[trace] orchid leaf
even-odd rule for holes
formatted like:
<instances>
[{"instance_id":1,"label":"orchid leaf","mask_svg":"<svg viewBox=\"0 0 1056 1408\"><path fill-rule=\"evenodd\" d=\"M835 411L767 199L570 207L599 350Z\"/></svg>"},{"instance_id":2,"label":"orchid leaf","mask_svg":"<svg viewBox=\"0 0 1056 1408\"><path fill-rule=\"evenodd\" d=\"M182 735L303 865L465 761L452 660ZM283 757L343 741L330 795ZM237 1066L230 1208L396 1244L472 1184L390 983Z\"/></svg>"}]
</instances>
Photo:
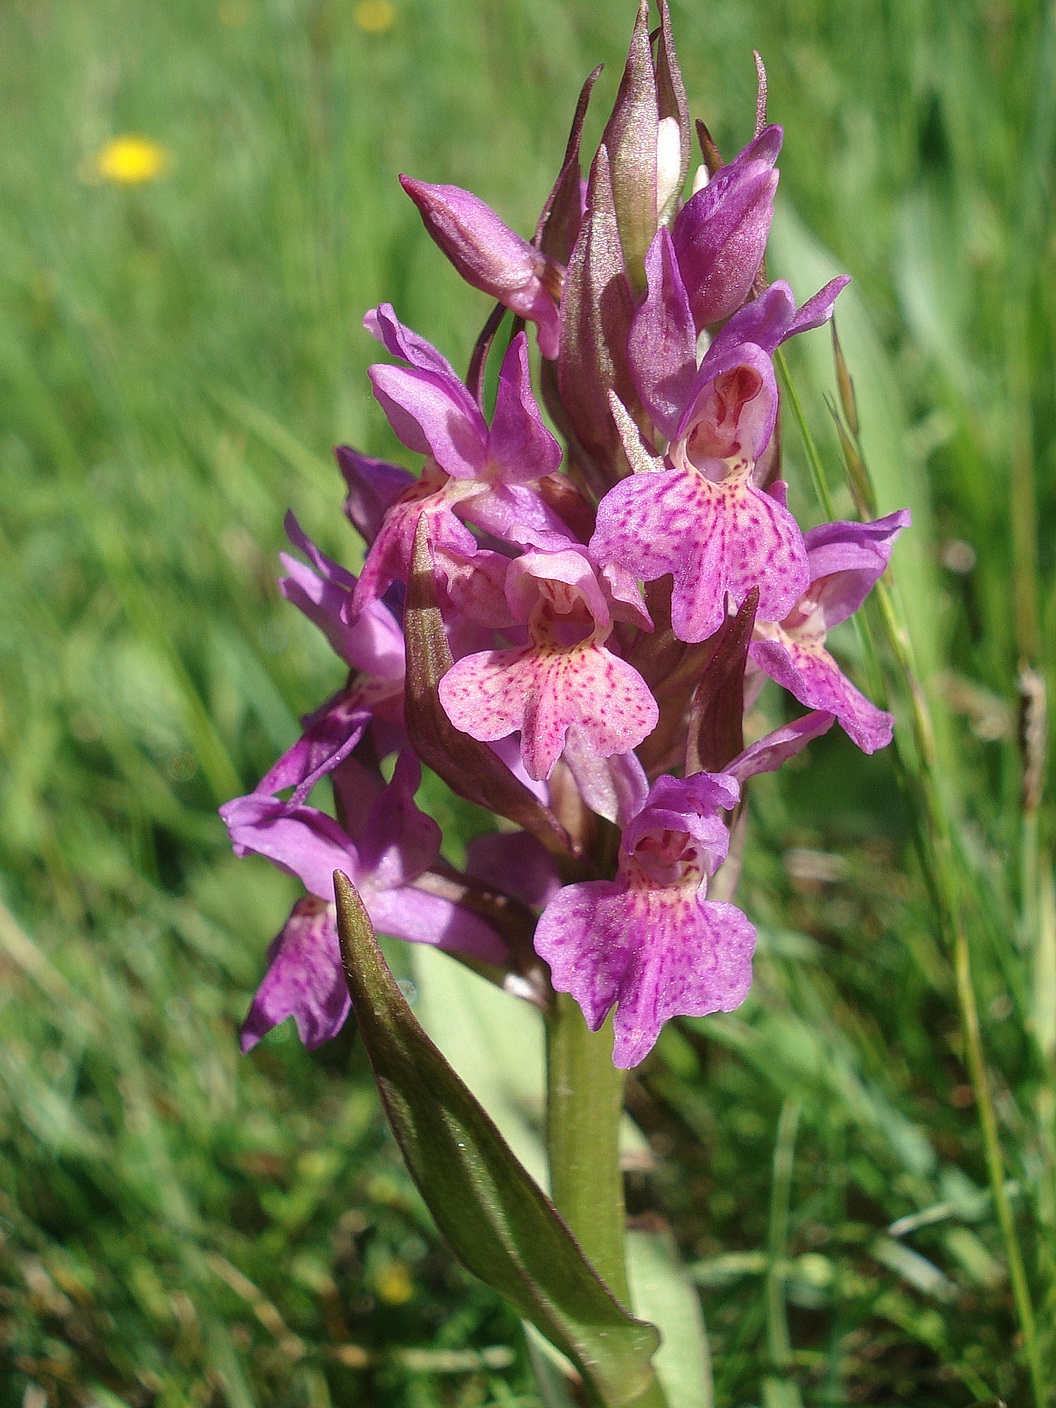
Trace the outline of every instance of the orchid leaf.
<instances>
[{"instance_id":1,"label":"orchid leaf","mask_svg":"<svg viewBox=\"0 0 1056 1408\"><path fill-rule=\"evenodd\" d=\"M635 1311L655 1322L662 1332L663 1342L655 1357L655 1369L671 1408L713 1408L714 1400L709 1345L698 1294L679 1255L672 1233L658 1218L653 1225L636 1227L627 1234L628 1269Z\"/></svg>"},{"instance_id":2,"label":"orchid leaf","mask_svg":"<svg viewBox=\"0 0 1056 1408\"><path fill-rule=\"evenodd\" d=\"M620 1408L633 1403L656 1384L650 1359L660 1344L656 1328L629 1315L589 1264L560 1215L512 1153L493 1122L421 1028L386 965L365 908L351 882L338 871L334 877L342 955L356 1019L390 1123L412 1175L443 1236L468 1269L495 1289L577 1367L591 1408Z\"/></svg>"}]
</instances>

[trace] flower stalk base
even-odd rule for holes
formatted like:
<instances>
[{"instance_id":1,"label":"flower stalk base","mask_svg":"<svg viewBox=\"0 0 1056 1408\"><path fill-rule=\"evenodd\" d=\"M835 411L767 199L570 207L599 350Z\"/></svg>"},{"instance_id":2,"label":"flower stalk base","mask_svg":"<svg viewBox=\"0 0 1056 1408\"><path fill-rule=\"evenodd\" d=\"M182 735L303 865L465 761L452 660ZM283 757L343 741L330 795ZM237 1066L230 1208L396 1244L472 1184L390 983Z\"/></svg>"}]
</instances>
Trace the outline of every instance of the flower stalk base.
<instances>
[{"instance_id":1,"label":"flower stalk base","mask_svg":"<svg viewBox=\"0 0 1056 1408\"><path fill-rule=\"evenodd\" d=\"M613 1067L611 1021L596 1032L589 1031L576 1000L566 994L557 994L547 1032L547 1140L553 1201L575 1235L585 1254L619 1300L626 1304L629 1296L625 1255L625 1211L618 1145L626 1072Z\"/></svg>"}]
</instances>

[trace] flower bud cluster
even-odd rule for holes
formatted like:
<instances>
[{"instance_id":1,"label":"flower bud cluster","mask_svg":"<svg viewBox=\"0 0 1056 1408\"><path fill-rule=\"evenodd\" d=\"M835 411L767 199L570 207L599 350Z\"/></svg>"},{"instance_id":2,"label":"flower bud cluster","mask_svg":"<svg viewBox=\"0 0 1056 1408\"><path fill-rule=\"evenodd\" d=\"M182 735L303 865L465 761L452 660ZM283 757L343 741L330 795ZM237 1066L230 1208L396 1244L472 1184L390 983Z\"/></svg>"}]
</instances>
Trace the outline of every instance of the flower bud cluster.
<instances>
[{"instance_id":1,"label":"flower bud cluster","mask_svg":"<svg viewBox=\"0 0 1056 1408\"><path fill-rule=\"evenodd\" d=\"M401 177L430 234L462 277L497 300L463 381L445 357L382 304L364 322L391 358L370 368L373 391L397 438L423 463L418 475L342 447L336 453L349 490L345 510L367 545L359 578L324 556L289 519L289 537L304 559L286 558L282 592L321 629L350 672L345 686L305 721L304 734L252 792L221 809L238 853L257 852L300 879L306 890L281 933L242 1032L244 1049L289 1014L309 1048L335 1034L349 1012L335 929L333 870L349 874L379 931L445 948L543 1006L554 989L573 994L594 1030L615 1007L615 1064L630 1067L645 1057L667 1018L733 1010L749 990L754 927L734 904L707 898L709 880L725 862L746 779L780 764L836 721L868 753L890 742L892 719L859 694L826 648L826 632L858 607L887 564L907 512L869 523L832 522L804 533L788 508L774 441L780 399L772 359L781 342L827 321L846 279L836 279L799 308L786 283L766 284L763 262L773 206L782 129L767 125L725 166L704 132L705 165L686 200L692 133L664 3L653 35L643 1L616 104L584 183L579 140L593 76L583 91L563 165L530 243L472 193ZM415 802L423 762L456 792L504 819L503 829L471 845L464 872L443 859L441 829ZM768 675L809 711L745 749L742 714ZM541 397L566 446L549 429L535 394L527 323L535 326ZM333 816L308 800L322 778L333 786ZM498 362L494 403L485 406L485 366Z\"/></svg>"}]
</instances>

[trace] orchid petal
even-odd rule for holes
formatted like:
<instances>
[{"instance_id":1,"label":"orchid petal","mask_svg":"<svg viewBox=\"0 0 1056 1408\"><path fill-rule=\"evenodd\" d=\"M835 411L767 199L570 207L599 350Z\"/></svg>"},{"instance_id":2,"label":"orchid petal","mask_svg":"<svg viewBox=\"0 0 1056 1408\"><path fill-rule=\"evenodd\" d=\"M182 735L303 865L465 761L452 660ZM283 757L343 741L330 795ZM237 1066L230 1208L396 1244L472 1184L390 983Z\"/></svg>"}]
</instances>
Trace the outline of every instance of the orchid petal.
<instances>
[{"instance_id":1,"label":"orchid petal","mask_svg":"<svg viewBox=\"0 0 1056 1408\"><path fill-rule=\"evenodd\" d=\"M622 826L643 806L648 792L648 780L637 756L632 750L605 758L599 757L577 725L572 725L567 732L563 755L583 799L594 813Z\"/></svg>"},{"instance_id":2,"label":"orchid petal","mask_svg":"<svg viewBox=\"0 0 1056 1408\"><path fill-rule=\"evenodd\" d=\"M304 805L292 807L270 796L250 794L233 800L220 807L220 814L229 830L234 851L240 857L251 853L261 855L289 874L296 876L310 893L328 902L333 899L333 871L338 868L355 877L353 883L362 885L363 871L350 839L335 820L324 813Z\"/></svg>"},{"instance_id":3,"label":"orchid petal","mask_svg":"<svg viewBox=\"0 0 1056 1408\"><path fill-rule=\"evenodd\" d=\"M728 773L742 783L750 777L763 773L775 771L790 758L798 754L809 742L827 732L836 720L833 713L816 710L768 734L743 750L727 767Z\"/></svg>"},{"instance_id":4,"label":"orchid petal","mask_svg":"<svg viewBox=\"0 0 1056 1408\"><path fill-rule=\"evenodd\" d=\"M807 707L833 713L851 739L866 753L871 753L890 744L893 728L892 716L874 705L843 675L834 659L819 641L796 640L782 631L779 638L754 641L750 647L750 658L773 679Z\"/></svg>"},{"instance_id":5,"label":"orchid petal","mask_svg":"<svg viewBox=\"0 0 1056 1408\"><path fill-rule=\"evenodd\" d=\"M507 945L485 919L451 900L411 886L383 890L363 889L361 895L376 931L410 942L423 943L466 955L497 966L504 966L510 957Z\"/></svg>"},{"instance_id":6,"label":"orchid petal","mask_svg":"<svg viewBox=\"0 0 1056 1408\"><path fill-rule=\"evenodd\" d=\"M368 554L354 592L342 612L345 621L354 621L370 602L383 596L393 581L408 582L414 539L419 519L427 514L430 540L434 548L446 548L456 555L471 558L479 548L471 531L457 519L452 510L451 497L446 491L447 479L437 468L428 464L423 476L386 514L384 524Z\"/></svg>"},{"instance_id":7,"label":"orchid petal","mask_svg":"<svg viewBox=\"0 0 1056 1408\"><path fill-rule=\"evenodd\" d=\"M368 332L392 354L404 360L417 369L438 374L442 378L458 381L457 375L448 360L426 340L398 320L391 304L382 304L364 315L363 323Z\"/></svg>"},{"instance_id":8,"label":"orchid petal","mask_svg":"<svg viewBox=\"0 0 1056 1408\"><path fill-rule=\"evenodd\" d=\"M536 930L535 947L550 966L554 986L575 996L591 1029L598 1030L612 1006L616 1003L614 1063L623 1070L639 1063L653 1047L663 1023L675 1015L699 1016L736 1009L748 993L756 930L736 906L706 901L699 893L678 887L628 889L615 882L599 881L567 886L549 903Z\"/></svg>"},{"instance_id":9,"label":"orchid petal","mask_svg":"<svg viewBox=\"0 0 1056 1408\"><path fill-rule=\"evenodd\" d=\"M542 651L532 645L513 651L490 651L460 659L439 683L441 703L454 726L483 742L500 738L519 728L522 732L522 756L530 778L548 778L563 748L569 726L579 724L590 746L602 757L631 750L656 726L659 711L646 684L632 667L602 647L582 646L567 650Z\"/></svg>"},{"instance_id":10,"label":"orchid petal","mask_svg":"<svg viewBox=\"0 0 1056 1408\"><path fill-rule=\"evenodd\" d=\"M657 233L646 257L647 295L635 313L629 337L629 353L636 387L657 428L669 439L674 437L682 412L689 400L696 369L696 347L697 333L668 228L662 227Z\"/></svg>"},{"instance_id":11,"label":"orchid petal","mask_svg":"<svg viewBox=\"0 0 1056 1408\"><path fill-rule=\"evenodd\" d=\"M440 853L441 831L436 822L414 804L414 796L421 782L421 766L413 753L406 748L400 753L392 780L374 803L359 848L359 857L364 874L369 874L371 889L386 890L406 885L432 866Z\"/></svg>"},{"instance_id":12,"label":"orchid petal","mask_svg":"<svg viewBox=\"0 0 1056 1408\"><path fill-rule=\"evenodd\" d=\"M466 873L498 890L516 896L530 906L544 907L561 887L561 880L552 857L542 844L525 831L488 833L474 838L467 845Z\"/></svg>"},{"instance_id":13,"label":"orchid petal","mask_svg":"<svg viewBox=\"0 0 1056 1408\"><path fill-rule=\"evenodd\" d=\"M335 447L335 457L348 489L344 505L345 514L363 537L368 546L373 543L381 527L385 512L414 481L414 476L404 468L360 453L347 445Z\"/></svg>"},{"instance_id":14,"label":"orchid petal","mask_svg":"<svg viewBox=\"0 0 1056 1408\"><path fill-rule=\"evenodd\" d=\"M298 806L306 800L317 783L334 770L351 752L361 738L371 718L371 712L355 691L342 690L306 721L305 731L295 744L272 767L255 789L255 794L272 795L291 786L296 788L288 804Z\"/></svg>"},{"instance_id":15,"label":"orchid petal","mask_svg":"<svg viewBox=\"0 0 1056 1408\"><path fill-rule=\"evenodd\" d=\"M336 653L353 668L377 679L400 680L404 671L404 649L401 629L391 612L380 602L370 602L351 626L341 616L358 579L321 553L303 532L292 514L288 514L286 524L289 537L313 562L319 575L287 554L281 554L280 559L289 575L279 580L280 592L323 631Z\"/></svg>"},{"instance_id":16,"label":"orchid petal","mask_svg":"<svg viewBox=\"0 0 1056 1408\"><path fill-rule=\"evenodd\" d=\"M546 427L532 393L526 336L520 332L513 340L504 357L499 376L494 415L488 441L489 464L494 474L506 484L523 483L538 479L557 470L562 460L561 446Z\"/></svg>"},{"instance_id":17,"label":"orchid petal","mask_svg":"<svg viewBox=\"0 0 1056 1408\"><path fill-rule=\"evenodd\" d=\"M467 391L456 378L442 379L436 374L384 364L374 364L368 371L375 394L396 434L408 448L422 454L431 455L446 472L456 478L471 479L484 477L487 464L487 430L483 417Z\"/></svg>"},{"instance_id":18,"label":"orchid petal","mask_svg":"<svg viewBox=\"0 0 1056 1408\"><path fill-rule=\"evenodd\" d=\"M686 446L686 457L698 465L705 458L757 460L769 442L776 422L779 400L773 365L766 352L749 343L740 343L729 349L711 349L702 362L692 386L690 398L677 428L676 440Z\"/></svg>"},{"instance_id":19,"label":"orchid petal","mask_svg":"<svg viewBox=\"0 0 1056 1408\"><path fill-rule=\"evenodd\" d=\"M904 509L868 523L838 522L823 524L809 531L805 537L812 586L820 581L820 588L809 593L822 607L825 626L830 628L848 618L861 604L886 569L898 534L911 522L910 510Z\"/></svg>"},{"instance_id":20,"label":"orchid petal","mask_svg":"<svg viewBox=\"0 0 1056 1408\"><path fill-rule=\"evenodd\" d=\"M704 641L718 629L726 615L726 592L737 609L754 586L759 588L758 620L782 620L807 585L806 554L798 524L781 505L745 480L735 477L717 483L689 469L634 476L619 483L605 496L598 509L597 528L588 549L597 561L616 561L647 581L673 573L672 622L676 635L685 642Z\"/></svg>"},{"instance_id":21,"label":"orchid petal","mask_svg":"<svg viewBox=\"0 0 1056 1408\"><path fill-rule=\"evenodd\" d=\"M267 972L257 991L241 1029L241 1050L246 1054L269 1031L288 1017L293 1015L302 1044L309 1052L339 1033L350 1011L350 1001L341 961L334 907L314 898L298 901L283 929L271 947Z\"/></svg>"}]
</instances>

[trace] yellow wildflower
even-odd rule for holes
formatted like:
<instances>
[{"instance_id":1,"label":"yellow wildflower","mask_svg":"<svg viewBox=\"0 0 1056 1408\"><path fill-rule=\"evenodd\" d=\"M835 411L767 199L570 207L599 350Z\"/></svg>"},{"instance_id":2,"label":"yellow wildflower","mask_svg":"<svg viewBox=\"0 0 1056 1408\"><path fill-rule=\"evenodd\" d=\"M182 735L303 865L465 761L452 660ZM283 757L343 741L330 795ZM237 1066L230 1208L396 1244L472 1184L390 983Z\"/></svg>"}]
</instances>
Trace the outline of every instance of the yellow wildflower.
<instances>
[{"instance_id":1,"label":"yellow wildflower","mask_svg":"<svg viewBox=\"0 0 1056 1408\"><path fill-rule=\"evenodd\" d=\"M383 32L394 25L396 15L395 6L388 0L360 0L353 12L355 23L365 32L374 34Z\"/></svg>"},{"instance_id":2,"label":"yellow wildflower","mask_svg":"<svg viewBox=\"0 0 1056 1408\"><path fill-rule=\"evenodd\" d=\"M105 144L98 153L95 160L96 169L99 176L116 184L137 184L153 180L162 175L169 165L169 154L163 146L146 138L135 135L123 135L114 138Z\"/></svg>"},{"instance_id":3,"label":"yellow wildflower","mask_svg":"<svg viewBox=\"0 0 1056 1408\"><path fill-rule=\"evenodd\" d=\"M405 1304L414 1296L414 1284L407 1264L401 1260L395 1259L386 1264L374 1278L376 1295L384 1302L393 1305Z\"/></svg>"}]
</instances>

